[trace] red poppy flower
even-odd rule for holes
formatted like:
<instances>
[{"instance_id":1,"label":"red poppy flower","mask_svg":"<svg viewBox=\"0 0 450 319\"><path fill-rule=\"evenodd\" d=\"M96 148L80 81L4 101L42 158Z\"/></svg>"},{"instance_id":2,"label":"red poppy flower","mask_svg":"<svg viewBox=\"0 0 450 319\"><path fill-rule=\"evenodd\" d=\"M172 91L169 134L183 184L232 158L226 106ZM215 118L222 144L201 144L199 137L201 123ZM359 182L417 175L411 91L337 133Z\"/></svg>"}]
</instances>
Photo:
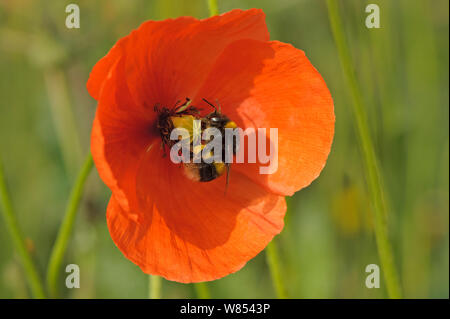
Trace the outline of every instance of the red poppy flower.
<instances>
[{"instance_id":1,"label":"red poppy flower","mask_svg":"<svg viewBox=\"0 0 450 319\"><path fill-rule=\"evenodd\" d=\"M203 20L186 17L161 21L147 21L127 36L119 40L105 57L94 66L87 84L89 92L99 102L92 132L91 149L100 177L111 190L112 194L107 210L107 221L112 239L125 256L140 267L145 273L162 276L170 280L182 282L197 282L217 279L238 270L261 251L283 227L283 219L286 209L284 196L290 195L308 185L317 177L324 166L331 147L334 129L334 115L332 98L321 76L308 60L303 52L285 43L270 40L262 10L253 9L246 11L236 10ZM156 114L153 107L157 104L170 107L187 97L192 98L192 105L200 105L203 98L220 103L223 112L241 128L278 128L278 170L272 175L259 175L259 163L233 163L226 196L224 192L225 184L223 177L204 183L191 181L183 174L179 164L173 164L168 156L163 156L160 136L155 129Z\"/></svg>"}]
</instances>

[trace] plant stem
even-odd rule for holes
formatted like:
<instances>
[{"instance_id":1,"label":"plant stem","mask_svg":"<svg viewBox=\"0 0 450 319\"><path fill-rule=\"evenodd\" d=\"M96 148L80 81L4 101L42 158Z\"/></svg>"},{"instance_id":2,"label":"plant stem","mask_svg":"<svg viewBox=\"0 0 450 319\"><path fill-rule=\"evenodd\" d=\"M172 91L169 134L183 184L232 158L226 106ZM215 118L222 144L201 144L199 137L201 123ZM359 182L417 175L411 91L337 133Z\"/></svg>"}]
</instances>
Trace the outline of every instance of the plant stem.
<instances>
[{"instance_id":1,"label":"plant stem","mask_svg":"<svg viewBox=\"0 0 450 319\"><path fill-rule=\"evenodd\" d=\"M0 198L3 214L6 222L6 226L9 230L13 242L22 262L32 293L35 298L45 298L44 286L33 261L27 250L24 239L16 218L6 183L2 165L0 164Z\"/></svg>"},{"instance_id":2,"label":"plant stem","mask_svg":"<svg viewBox=\"0 0 450 319\"><path fill-rule=\"evenodd\" d=\"M273 284L279 299L286 299L287 295L286 290L283 283L281 273L279 262L280 258L279 257L278 248L274 238L267 246L265 250L267 262L269 267Z\"/></svg>"},{"instance_id":3,"label":"plant stem","mask_svg":"<svg viewBox=\"0 0 450 319\"><path fill-rule=\"evenodd\" d=\"M342 68L353 99L353 111L362 151L365 164L365 173L369 191L374 211L374 217L375 233L378 251L379 256L386 283L388 294L390 298L401 298L401 291L394 261L392 249L388 237L385 217L387 212L385 205L380 173L378 167L377 159L367 123L367 117L362 98L353 68L351 58L342 27L339 11L336 0L327 0L329 19L336 44Z\"/></svg>"},{"instance_id":4,"label":"plant stem","mask_svg":"<svg viewBox=\"0 0 450 319\"><path fill-rule=\"evenodd\" d=\"M207 284L205 282L201 282L199 283L195 283L194 285L198 299L211 299L211 295Z\"/></svg>"},{"instance_id":5,"label":"plant stem","mask_svg":"<svg viewBox=\"0 0 450 319\"><path fill-rule=\"evenodd\" d=\"M218 6L217 1L218 0L208 0L208 4L210 16L214 16L219 14Z\"/></svg>"},{"instance_id":6,"label":"plant stem","mask_svg":"<svg viewBox=\"0 0 450 319\"><path fill-rule=\"evenodd\" d=\"M93 166L93 160L91 154L89 154L86 159L79 173L76 181L72 189L69 200L62 223L58 232L57 238L53 247L47 270L47 284L51 297L58 297L58 283L61 266L63 259L74 224L77 212L84 188L85 182Z\"/></svg>"},{"instance_id":7,"label":"plant stem","mask_svg":"<svg viewBox=\"0 0 450 319\"><path fill-rule=\"evenodd\" d=\"M82 160L82 149L78 133L74 114L70 100L66 76L62 70L57 68L49 68L44 71L44 79L48 95L50 108L61 152L67 175L73 178Z\"/></svg>"},{"instance_id":8,"label":"plant stem","mask_svg":"<svg viewBox=\"0 0 450 319\"><path fill-rule=\"evenodd\" d=\"M149 276L149 298L152 299L161 299L161 293L162 279L160 276L150 275Z\"/></svg>"}]
</instances>

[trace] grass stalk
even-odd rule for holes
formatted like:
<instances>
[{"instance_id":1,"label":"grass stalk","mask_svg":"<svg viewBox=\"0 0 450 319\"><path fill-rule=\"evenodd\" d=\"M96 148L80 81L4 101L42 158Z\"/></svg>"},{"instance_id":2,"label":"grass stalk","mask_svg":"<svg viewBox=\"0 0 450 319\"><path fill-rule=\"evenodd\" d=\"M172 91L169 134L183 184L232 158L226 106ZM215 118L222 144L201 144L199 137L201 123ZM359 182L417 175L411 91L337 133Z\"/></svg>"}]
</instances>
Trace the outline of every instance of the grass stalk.
<instances>
[{"instance_id":1,"label":"grass stalk","mask_svg":"<svg viewBox=\"0 0 450 319\"><path fill-rule=\"evenodd\" d=\"M346 41L339 12L338 5L336 0L327 0L329 18L341 65L346 80L351 93L354 118L364 161L365 173L374 213L374 220L376 241L382 270L385 280L388 294L390 298L401 298L401 291L396 268L394 262L393 251L388 236L387 231L386 218L387 214L382 185L381 180L381 175L378 167L377 158L367 122L367 116L362 97L354 71L350 54Z\"/></svg>"},{"instance_id":2,"label":"grass stalk","mask_svg":"<svg viewBox=\"0 0 450 319\"><path fill-rule=\"evenodd\" d=\"M24 267L26 277L30 287L33 297L42 299L46 297L43 283L40 277L35 264L27 249L23 235L19 227L13 207L1 163L0 164L0 202L2 210L6 223L6 227L9 231L12 238L12 241Z\"/></svg>"},{"instance_id":3,"label":"grass stalk","mask_svg":"<svg viewBox=\"0 0 450 319\"><path fill-rule=\"evenodd\" d=\"M267 262L269 267L272 281L278 298L281 299L286 299L287 295L285 287L282 279L281 270L279 262L280 259L277 245L274 238L267 246L265 250Z\"/></svg>"},{"instance_id":4,"label":"grass stalk","mask_svg":"<svg viewBox=\"0 0 450 319\"><path fill-rule=\"evenodd\" d=\"M149 275L149 298L152 299L160 299L161 297L162 277L153 275Z\"/></svg>"},{"instance_id":5,"label":"grass stalk","mask_svg":"<svg viewBox=\"0 0 450 319\"><path fill-rule=\"evenodd\" d=\"M195 283L194 285L196 293L198 299L211 299L211 295L207 284L205 282L201 282L199 283Z\"/></svg>"},{"instance_id":6,"label":"grass stalk","mask_svg":"<svg viewBox=\"0 0 450 319\"><path fill-rule=\"evenodd\" d=\"M89 154L86 159L79 173L71 192L65 214L52 250L47 269L47 284L50 296L56 298L59 294L58 284L61 267L63 260L74 225L78 209L83 192L86 180L93 166L93 160L91 154Z\"/></svg>"},{"instance_id":7,"label":"grass stalk","mask_svg":"<svg viewBox=\"0 0 450 319\"><path fill-rule=\"evenodd\" d=\"M219 12L217 0L208 0L208 5L210 16L214 16L219 14Z\"/></svg>"}]
</instances>

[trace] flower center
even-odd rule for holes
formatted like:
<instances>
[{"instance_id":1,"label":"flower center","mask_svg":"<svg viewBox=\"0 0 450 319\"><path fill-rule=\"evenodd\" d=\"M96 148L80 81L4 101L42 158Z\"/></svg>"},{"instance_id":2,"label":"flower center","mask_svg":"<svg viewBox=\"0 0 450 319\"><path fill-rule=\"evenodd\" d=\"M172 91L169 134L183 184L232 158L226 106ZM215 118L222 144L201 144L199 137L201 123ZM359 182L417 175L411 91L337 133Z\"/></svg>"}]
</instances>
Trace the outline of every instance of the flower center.
<instances>
[{"instance_id":1,"label":"flower center","mask_svg":"<svg viewBox=\"0 0 450 319\"><path fill-rule=\"evenodd\" d=\"M185 102L178 106L179 102L171 109L164 107L155 106L155 110L158 114L156 126L160 134L165 155L165 146L169 146L171 160L175 163L183 162L185 174L188 178L195 181L206 182L213 180L227 172L227 184L228 182L228 174L230 167L230 162L225 161L236 154L238 137L231 138L232 146L228 145L228 140L226 137L226 129L233 130L237 128L236 124L220 111L220 106L218 107L204 99L205 102L214 108L213 112L203 117L200 114L197 108L191 105L190 99L186 98ZM202 138L205 134L207 138Z\"/></svg>"}]
</instances>

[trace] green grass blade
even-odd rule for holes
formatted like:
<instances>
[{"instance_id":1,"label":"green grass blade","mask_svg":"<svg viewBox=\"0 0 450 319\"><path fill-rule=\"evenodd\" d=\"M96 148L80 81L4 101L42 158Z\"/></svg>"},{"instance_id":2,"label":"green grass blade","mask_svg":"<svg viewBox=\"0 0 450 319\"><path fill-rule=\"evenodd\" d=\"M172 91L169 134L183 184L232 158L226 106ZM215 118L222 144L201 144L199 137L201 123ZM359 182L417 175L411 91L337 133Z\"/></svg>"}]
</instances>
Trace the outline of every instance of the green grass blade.
<instances>
[{"instance_id":1,"label":"green grass blade","mask_svg":"<svg viewBox=\"0 0 450 319\"><path fill-rule=\"evenodd\" d=\"M395 267L392 249L388 237L386 223L385 219L386 215L386 209L381 181L381 177L373 144L369 131L366 112L353 68L350 53L345 38L338 7L336 0L327 0L328 11L331 27L336 44L342 68L353 99L353 111L365 166L365 172L374 212L374 217L375 233L379 257L381 262L381 269L384 274L389 298L401 298L401 292L397 272Z\"/></svg>"},{"instance_id":2,"label":"green grass blade","mask_svg":"<svg viewBox=\"0 0 450 319\"><path fill-rule=\"evenodd\" d=\"M154 275L149 275L149 299L161 299L161 293L162 281L162 277Z\"/></svg>"},{"instance_id":3,"label":"green grass blade","mask_svg":"<svg viewBox=\"0 0 450 319\"><path fill-rule=\"evenodd\" d=\"M93 160L90 153L85 160L81 170L73 187L70 196L63 221L61 225L54 245L51 254L47 270L47 284L51 297L57 297L59 293L58 286L59 276L64 255L67 248L69 239L72 232L79 205L83 192L85 182L93 166Z\"/></svg>"},{"instance_id":4,"label":"green grass blade","mask_svg":"<svg viewBox=\"0 0 450 319\"><path fill-rule=\"evenodd\" d=\"M208 5L210 16L214 16L219 14L218 3L217 5L217 0L208 0Z\"/></svg>"},{"instance_id":5,"label":"green grass blade","mask_svg":"<svg viewBox=\"0 0 450 319\"><path fill-rule=\"evenodd\" d=\"M282 299L286 299L288 297L286 291L282 278L281 273L279 262L280 259L277 245L274 238L267 246L265 250L267 262L269 267L272 280L276 293L278 298Z\"/></svg>"},{"instance_id":6,"label":"green grass blade","mask_svg":"<svg viewBox=\"0 0 450 319\"><path fill-rule=\"evenodd\" d=\"M20 229L16 218L14 212L11 199L8 191L1 163L0 164L0 200L3 213L6 222L6 226L8 229L12 238L12 241L18 253L24 268L26 276L30 286L32 293L35 298L46 298L43 284L36 267L31 257L26 248L24 237Z\"/></svg>"},{"instance_id":7,"label":"green grass blade","mask_svg":"<svg viewBox=\"0 0 450 319\"><path fill-rule=\"evenodd\" d=\"M205 282L201 282L199 283L195 283L194 285L196 293L198 299L211 299L211 295L207 284Z\"/></svg>"}]
</instances>

